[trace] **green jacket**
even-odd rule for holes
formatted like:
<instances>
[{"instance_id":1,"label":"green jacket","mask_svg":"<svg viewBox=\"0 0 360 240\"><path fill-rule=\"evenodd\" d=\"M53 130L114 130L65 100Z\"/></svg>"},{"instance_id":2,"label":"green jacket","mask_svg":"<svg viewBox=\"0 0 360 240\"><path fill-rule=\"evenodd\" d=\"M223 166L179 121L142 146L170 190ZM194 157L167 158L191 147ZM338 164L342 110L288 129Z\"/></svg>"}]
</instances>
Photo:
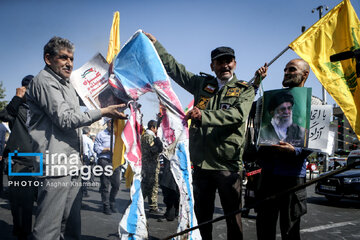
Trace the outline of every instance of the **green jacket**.
<instances>
[{"instance_id":1,"label":"green jacket","mask_svg":"<svg viewBox=\"0 0 360 240\"><path fill-rule=\"evenodd\" d=\"M214 170L222 170L239 171L243 168L242 159L243 149L245 137L245 124L255 96L254 88L245 82L237 80L236 76L219 91L216 78L207 74L197 75L186 71L185 67L177 62L164 48L157 40L155 47L161 59L168 74L172 79L189 92L194 95L194 105L201 109L202 117L201 123L193 121L189 130L190 134L190 157L193 164L203 169Z\"/></svg>"}]
</instances>

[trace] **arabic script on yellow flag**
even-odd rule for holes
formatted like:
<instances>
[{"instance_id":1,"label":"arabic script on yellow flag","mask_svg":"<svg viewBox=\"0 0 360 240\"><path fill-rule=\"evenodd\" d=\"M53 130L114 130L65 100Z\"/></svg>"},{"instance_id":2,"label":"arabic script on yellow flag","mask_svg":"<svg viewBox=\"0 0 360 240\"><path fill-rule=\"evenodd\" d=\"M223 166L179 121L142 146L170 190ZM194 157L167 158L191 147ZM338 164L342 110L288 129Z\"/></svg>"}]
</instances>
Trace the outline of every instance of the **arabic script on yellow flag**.
<instances>
[{"instance_id":1,"label":"arabic script on yellow flag","mask_svg":"<svg viewBox=\"0 0 360 240\"><path fill-rule=\"evenodd\" d=\"M360 22L349 0L344 0L288 46L293 50L308 63L316 76L321 83L342 109L356 135L360 140L360 101L359 88L358 84L360 79L356 75L356 60L353 58L335 62L330 62L330 56L339 53L347 51L352 51L360 48L358 40L360 39Z\"/></svg>"}]
</instances>

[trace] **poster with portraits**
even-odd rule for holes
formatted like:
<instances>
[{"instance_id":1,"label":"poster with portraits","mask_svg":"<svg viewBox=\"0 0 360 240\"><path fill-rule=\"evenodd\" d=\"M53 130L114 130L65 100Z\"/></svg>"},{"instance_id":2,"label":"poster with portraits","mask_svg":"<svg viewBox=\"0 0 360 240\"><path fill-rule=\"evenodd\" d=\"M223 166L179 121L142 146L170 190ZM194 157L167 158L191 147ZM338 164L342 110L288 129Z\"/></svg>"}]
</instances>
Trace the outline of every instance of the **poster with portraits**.
<instances>
[{"instance_id":1,"label":"poster with portraits","mask_svg":"<svg viewBox=\"0 0 360 240\"><path fill-rule=\"evenodd\" d=\"M259 101L262 101L262 108L261 123L258 141L258 146L278 144L280 141L289 143L296 147L308 147L308 137L310 117L311 101L311 96L312 88L296 87L295 88L274 90L264 92L264 97Z\"/></svg>"},{"instance_id":2,"label":"poster with portraits","mask_svg":"<svg viewBox=\"0 0 360 240\"><path fill-rule=\"evenodd\" d=\"M86 106L90 110L103 108L112 105L121 103L121 101L115 97L110 86L108 82L109 78L109 65L106 61L104 57L98 52L93 58L78 69L72 72L70 79L71 83L82 100Z\"/></svg>"}]
</instances>

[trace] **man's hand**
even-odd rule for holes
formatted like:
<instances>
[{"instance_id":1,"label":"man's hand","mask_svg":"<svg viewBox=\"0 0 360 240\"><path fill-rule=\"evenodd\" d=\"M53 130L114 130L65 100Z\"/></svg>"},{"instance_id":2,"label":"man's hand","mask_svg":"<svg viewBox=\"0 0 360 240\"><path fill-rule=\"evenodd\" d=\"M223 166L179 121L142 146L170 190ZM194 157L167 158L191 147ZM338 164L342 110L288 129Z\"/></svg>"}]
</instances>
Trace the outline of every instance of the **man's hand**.
<instances>
[{"instance_id":1,"label":"man's hand","mask_svg":"<svg viewBox=\"0 0 360 240\"><path fill-rule=\"evenodd\" d=\"M200 109L195 106L191 111L189 111L185 117L186 122L188 119L197 120L201 122L202 117Z\"/></svg>"},{"instance_id":2,"label":"man's hand","mask_svg":"<svg viewBox=\"0 0 360 240\"><path fill-rule=\"evenodd\" d=\"M148 33L147 33L143 31L143 32L150 40L153 44L155 44L157 40L152 34Z\"/></svg>"},{"instance_id":3,"label":"man's hand","mask_svg":"<svg viewBox=\"0 0 360 240\"><path fill-rule=\"evenodd\" d=\"M118 108L123 108L127 105L123 104L119 104L117 105L111 105L107 107L99 109L101 110L101 112L102 116L110 118L119 119L127 119L128 117L128 115L127 115L122 112L118 111Z\"/></svg>"},{"instance_id":4,"label":"man's hand","mask_svg":"<svg viewBox=\"0 0 360 240\"><path fill-rule=\"evenodd\" d=\"M275 147L276 147L276 148L279 152L288 153L295 153L295 148L289 143L280 141L279 144L271 145Z\"/></svg>"},{"instance_id":5,"label":"man's hand","mask_svg":"<svg viewBox=\"0 0 360 240\"><path fill-rule=\"evenodd\" d=\"M268 68L267 63L265 63L264 66L261 67L256 71L255 76L254 86L258 87L263 79L267 76L267 72Z\"/></svg>"},{"instance_id":6,"label":"man's hand","mask_svg":"<svg viewBox=\"0 0 360 240\"><path fill-rule=\"evenodd\" d=\"M19 88L16 88L16 96L22 98L23 98L26 92L26 87L23 86Z\"/></svg>"}]
</instances>

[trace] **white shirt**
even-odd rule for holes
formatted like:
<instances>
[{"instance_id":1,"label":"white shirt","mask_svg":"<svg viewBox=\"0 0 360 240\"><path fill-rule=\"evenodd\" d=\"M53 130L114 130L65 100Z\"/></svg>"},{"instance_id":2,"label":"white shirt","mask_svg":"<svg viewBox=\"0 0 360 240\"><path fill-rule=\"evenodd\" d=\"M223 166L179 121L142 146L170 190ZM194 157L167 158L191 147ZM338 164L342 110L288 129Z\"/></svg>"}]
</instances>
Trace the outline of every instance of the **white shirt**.
<instances>
[{"instance_id":1,"label":"white shirt","mask_svg":"<svg viewBox=\"0 0 360 240\"><path fill-rule=\"evenodd\" d=\"M82 135L83 145L83 149L84 155L86 155L89 159L92 156L96 157L95 156L94 147L94 143L91 138L84 134Z\"/></svg>"},{"instance_id":2,"label":"white shirt","mask_svg":"<svg viewBox=\"0 0 360 240\"><path fill-rule=\"evenodd\" d=\"M229 79L224 81L217 78L216 77L218 84L218 91L220 91L223 87L224 86L225 86L227 82L231 81L233 78L233 74L232 77Z\"/></svg>"}]
</instances>

